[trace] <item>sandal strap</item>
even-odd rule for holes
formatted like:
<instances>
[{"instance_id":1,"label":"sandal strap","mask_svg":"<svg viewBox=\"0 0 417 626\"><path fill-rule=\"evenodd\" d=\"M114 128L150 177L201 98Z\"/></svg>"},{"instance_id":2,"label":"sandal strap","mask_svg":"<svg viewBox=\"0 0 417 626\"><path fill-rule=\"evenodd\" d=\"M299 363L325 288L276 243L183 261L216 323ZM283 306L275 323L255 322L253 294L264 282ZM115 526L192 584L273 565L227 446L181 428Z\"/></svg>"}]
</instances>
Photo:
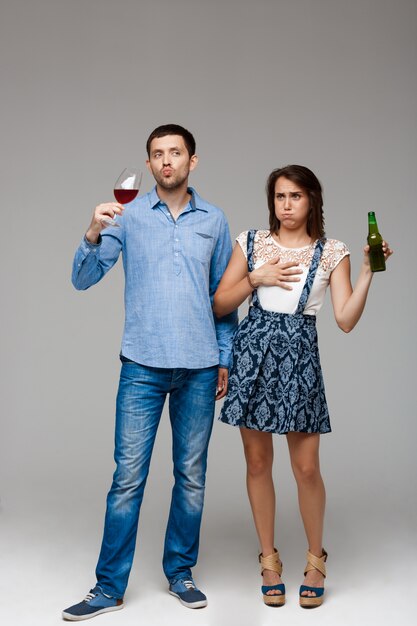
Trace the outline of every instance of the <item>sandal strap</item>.
<instances>
[{"instance_id":1,"label":"sandal strap","mask_svg":"<svg viewBox=\"0 0 417 626\"><path fill-rule=\"evenodd\" d=\"M314 570L318 570L326 578L326 568L325 564L328 554L323 548L322 552L322 556L318 557L313 554L309 551L307 551L307 564L305 570L304 575L306 575L308 571Z\"/></svg>"},{"instance_id":2,"label":"sandal strap","mask_svg":"<svg viewBox=\"0 0 417 626\"><path fill-rule=\"evenodd\" d=\"M320 597L324 595L324 588L322 587L320 588L303 585L300 586L299 594L301 598L306 598L311 597L313 596L302 596L301 594L306 591L314 592L316 595L313 597Z\"/></svg>"},{"instance_id":3,"label":"sandal strap","mask_svg":"<svg viewBox=\"0 0 417 626\"><path fill-rule=\"evenodd\" d=\"M270 555L266 556L259 554L259 561L261 569L261 576L264 570L270 570L276 572L281 575L283 567L282 568L282 563L280 559L279 552L274 548L274 553Z\"/></svg>"},{"instance_id":4,"label":"sandal strap","mask_svg":"<svg viewBox=\"0 0 417 626\"><path fill-rule=\"evenodd\" d=\"M283 583L279 584L267 586L263 585L261 589L263 595L267 595L267 592L270 591L275 590L279 590L281 593L281 595L285 595L285 585L286 584ZM278 594L272 594L275 595L280 595Z\"/></svg>"}]
</instances>

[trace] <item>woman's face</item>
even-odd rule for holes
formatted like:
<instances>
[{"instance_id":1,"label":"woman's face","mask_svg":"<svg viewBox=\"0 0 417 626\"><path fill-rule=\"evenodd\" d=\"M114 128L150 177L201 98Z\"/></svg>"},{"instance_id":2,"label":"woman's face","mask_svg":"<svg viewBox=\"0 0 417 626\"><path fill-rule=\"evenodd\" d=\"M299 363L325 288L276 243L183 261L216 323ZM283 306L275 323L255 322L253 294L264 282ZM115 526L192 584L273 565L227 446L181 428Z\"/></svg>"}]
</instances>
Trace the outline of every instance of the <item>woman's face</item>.
<instances>
[{"instance_id":1,"label":"woman's face","mask_svg":"<svg viewBox=\"0 0 417 626\"><path fill-rule=\"evenodd\" d=\"M275 195L274 199L275 209L275 215L280 222L281 226L290 230L295 230L307 224L310 207L310 203L308 193L296 183L282 176L277 179L275 186Z\"/></svg>"}]
</instances>

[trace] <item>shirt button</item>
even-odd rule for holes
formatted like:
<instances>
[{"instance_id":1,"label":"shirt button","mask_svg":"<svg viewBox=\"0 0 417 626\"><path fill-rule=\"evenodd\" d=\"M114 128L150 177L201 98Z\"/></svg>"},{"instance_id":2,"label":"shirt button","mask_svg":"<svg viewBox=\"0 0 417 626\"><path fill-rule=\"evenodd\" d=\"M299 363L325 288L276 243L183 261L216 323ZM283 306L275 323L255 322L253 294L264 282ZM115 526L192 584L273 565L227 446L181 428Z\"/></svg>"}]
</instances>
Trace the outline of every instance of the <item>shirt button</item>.
<instances>
[{"instance_id":1,"label":"shirt button","mask_svg":"<svg viewBox=\"0 0 417 626\"><path fill-rule=\"evenodd\" d=\"M177 252L175 252L175 256L178 256L179 253Z\"/></svg>"}]
</instances>

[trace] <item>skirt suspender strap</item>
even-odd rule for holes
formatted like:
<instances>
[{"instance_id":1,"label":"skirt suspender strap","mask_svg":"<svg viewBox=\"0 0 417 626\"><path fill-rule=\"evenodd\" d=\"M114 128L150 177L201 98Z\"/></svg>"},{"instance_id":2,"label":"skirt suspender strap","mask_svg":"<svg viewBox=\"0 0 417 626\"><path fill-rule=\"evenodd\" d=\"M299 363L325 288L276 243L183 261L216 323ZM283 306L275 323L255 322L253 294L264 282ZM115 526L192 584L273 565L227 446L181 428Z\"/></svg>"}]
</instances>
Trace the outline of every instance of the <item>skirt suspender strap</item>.
<instances>
[{"instance_id":1,"label":"skirt suspender strap","mask_svg":"<svg viewBox=\"0 0 417 626\"><path fill-rule=\"evenodd\" d=\"M326 240L327 239L323 238L317 241L312 259L307 276L299 301L295 314L302 314L306 305L313 283L316 273L323 251ZM257 231L253 229L248 231L247 240L247 256L248 272L252 272L254 268L253 255L255 235ZM252 305L262 308L259 301L256 288L252 293Z\"/></svg>"},{"instance_id":2,"label":"skirt suspender strap","mask_svg":"<svg viewBox=\"0 0 417 626\"><path fill-rule=\"evenodd\" d=\"M254 242L255 236L257 231L253 229L248 231L247 238L247 256L248 272L252 272L254 268L253 256ZM257 307L262 308L259 301L257 291L255 288L252 293L252 304Z\"/></svg>"},{"instance_id":3,"label":"skirt suspender strap","mask_svg":"<svg viewBox=\"0 0 417 626\"><path fill-rule=\"evenodd\" d=\"M296 314L302 314L306 305L308 298L310 294L313 283L315 276L322 254L324 246L326 239L324 238L318 240L314 252L307 277L301 294L299 302L297 307Z\"/></svg>"}]
</instances>

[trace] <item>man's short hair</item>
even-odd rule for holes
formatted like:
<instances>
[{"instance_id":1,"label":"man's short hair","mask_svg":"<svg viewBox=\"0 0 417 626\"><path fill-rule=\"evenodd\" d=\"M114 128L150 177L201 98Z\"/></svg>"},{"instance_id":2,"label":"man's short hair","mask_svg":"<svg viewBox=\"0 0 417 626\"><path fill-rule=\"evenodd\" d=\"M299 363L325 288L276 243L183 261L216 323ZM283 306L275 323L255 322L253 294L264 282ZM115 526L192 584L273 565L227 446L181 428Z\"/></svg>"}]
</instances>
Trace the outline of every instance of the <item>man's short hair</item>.
<instances>
[{"instance_id":1,"label":"man's short hair","mask_svg":"<svg viewBox=\"0 0 417 626\"><path fill-rule=\"evenodd\" d=\"M150 146L153 139L163 137L170 135L178 135L183 137L185 145L189 154L190 158L195 154L196 148L196 143L194 138L190 131L179 125L173 124L166 124L168 125L163 125L156 128L150 134L146 144L146 148L149 159L150 155Z\"/></svg>"}]
</instances>

